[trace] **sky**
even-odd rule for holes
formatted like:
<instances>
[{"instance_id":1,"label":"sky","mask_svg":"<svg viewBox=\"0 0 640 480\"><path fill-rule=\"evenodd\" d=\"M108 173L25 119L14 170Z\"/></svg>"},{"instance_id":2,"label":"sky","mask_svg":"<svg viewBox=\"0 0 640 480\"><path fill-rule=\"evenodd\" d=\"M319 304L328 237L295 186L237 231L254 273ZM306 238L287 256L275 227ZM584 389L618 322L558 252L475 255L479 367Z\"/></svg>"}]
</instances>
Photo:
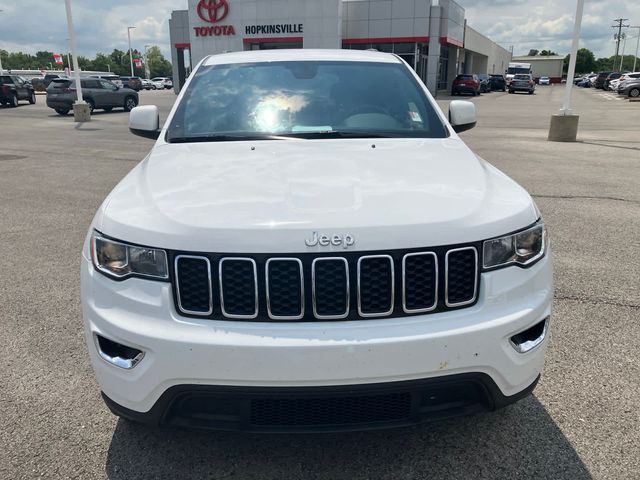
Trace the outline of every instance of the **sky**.
<instances>
[{"instance_id":1,"label":"sky","mask_svg":"<svg viewBox=\"0 0 640 480\"><path fill-rule=\"evenodd\" d=\"M469 25L507 48L513 45L515 55L527 54L530 49L550 49L564 55L570 51L576 0L457 0L465 9ZM187 0L72 0L73 11L79 54L91 57L98 52L109 53L115 48L127 51L127 26L137 26L132 32L132 46L142 51L146 44L158 45L165 55L169 57L169 41L168 20L172 10L187 8ZM0 0L0 48L9 51L21 51L33 53L39 50L66 52L68 38L63 0ZM632 25L640 25L640 0L586 0L580 46L593 50L597 57L608 57L615 53L613 21L616 17L629 18ZM631 54L635 49L635 37L639 32L630 29L626 52Z\"/></svg>"}]
</instances>

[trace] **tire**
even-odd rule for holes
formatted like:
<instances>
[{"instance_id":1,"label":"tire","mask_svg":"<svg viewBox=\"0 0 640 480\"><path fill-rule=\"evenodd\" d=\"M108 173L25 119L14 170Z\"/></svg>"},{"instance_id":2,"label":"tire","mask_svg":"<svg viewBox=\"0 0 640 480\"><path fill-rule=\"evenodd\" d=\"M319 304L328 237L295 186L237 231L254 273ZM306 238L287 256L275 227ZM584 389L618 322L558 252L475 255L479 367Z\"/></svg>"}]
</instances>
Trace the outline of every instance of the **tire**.
<instances>
[{"instance_id":1,"label":"tire","mask_svg":"<svg viewBox=\"0 0 640 480\"><path fill-rule=\"evenodd\" d=\"M510 89L509 89L508 93L511 94L515 93L514 92L514 90Z\"/></svg>"},{"instance_id":2,"label":"tire","mask_svg":"<svg viewBox=\"0 0 640 480\"><path fill-rule=\"evenodd\" d=\"M56 108L55 110L59 115L64 116L68 115L69 111L69 109L60 108Z\"/></svg>"},{"instance_id":3,"label":"tire","mask_svg":"<svg viewBox=\"0 0 640 480\"><path fill-rule=\"evenodd\" d=\"M36 104L36 97L35 92L31 92L29 99L29 103L33 105L34 104Z\"/></svg>"},{"instance_id":4,"label":"tire","mask_svg":"<svg viewBox=\"0 0 640 480\"><path fill-rule=\"evenodd\" d=\"M638 98L640 95L640 88L632 88L629 92L629 97L634 98Z\"/></svg>"},{"instance_id":5,"label":"tire","mask_svg":"<svg viewBox=\"0 0 640 480\"><path fill-rule=\"evenodd\" d=\"M528 92L530 96L531 95L535 92L533 91L530 91Z\"/></svg>"},{"instance_id":6,"label":"tire","mask_svg":"<svg viewBox=\"0 0 640 480\"><path fill-rule=\"evenodd\" d=\"M10 97L9 105L11 108L15 108L18 107L18 99L17 94L12 94L11 99Z\"/></svg>"},{"instance_id":7,"label":"tire","mask_svg":"<svg viewBox=\"0 0 640 480\"><path fill-rule=\"evenodd\" d=\"M157 88L154 84L151 88L151 90L157 90Z\"/></svg>"},{"instance_id":8,"label":"tire","mask_svg":"<svg viewBox=\"0 0 640 480\"><path fill-rule=\"evenodd\" d=\"M127 96L124 101L124 103L123 107L126 112L129 112L138 105L138 102L135 97L131 96Z\"/></svg>"},{"instance_id":9,"label":"tire","mask_svg":"<svg viewBox=\"0 0 640 480\"><path fill-rule=\"evenodd\" d=\"M108 113L112 111L113 107L107 107L103 108L104 111Z\"/></svg>"},{"instance_id":10,"label":"tire","mask_svg":"<svg viewBox=\"0 0 640 480\"><path fill-rule=\"evenodd\" d=\"M89 106L90 110L90 114L94 114L93 113L95 109L95 102L91 99L87 99L86 102Z\"/></svg>"}]
</instances>

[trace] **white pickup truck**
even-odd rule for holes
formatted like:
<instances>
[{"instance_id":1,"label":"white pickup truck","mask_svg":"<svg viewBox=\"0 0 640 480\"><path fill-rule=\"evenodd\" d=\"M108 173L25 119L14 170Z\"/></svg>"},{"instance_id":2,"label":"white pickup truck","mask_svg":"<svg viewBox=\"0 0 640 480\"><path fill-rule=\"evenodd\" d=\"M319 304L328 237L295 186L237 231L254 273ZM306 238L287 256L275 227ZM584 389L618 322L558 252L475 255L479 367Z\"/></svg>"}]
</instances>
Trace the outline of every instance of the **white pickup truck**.
<instances>
[{"instance_id":1,"label":"white pickup truck","mask_svg":"<svg viewBox=\"0 0 640 480\"><path fill-rule=\"evenodd\" d=\"M89 353L105 402L116 415L148 424L244 431L324 431L395 427L499 408L532 392L543 368L553 293L551 253L541 213L525 190L467 147L457 134L476 125L475 105L465 101L452 101L447 118L413 70L399 56L371 51L341 50L274 50L223 54L203 59L190 77L162 129L156 106L137 107L130 114L130 129L135 134L157 139L149 155L120 182L102 204L89 230L82 255L81 277L83 314Z\"/></svg>"}]
</instances>

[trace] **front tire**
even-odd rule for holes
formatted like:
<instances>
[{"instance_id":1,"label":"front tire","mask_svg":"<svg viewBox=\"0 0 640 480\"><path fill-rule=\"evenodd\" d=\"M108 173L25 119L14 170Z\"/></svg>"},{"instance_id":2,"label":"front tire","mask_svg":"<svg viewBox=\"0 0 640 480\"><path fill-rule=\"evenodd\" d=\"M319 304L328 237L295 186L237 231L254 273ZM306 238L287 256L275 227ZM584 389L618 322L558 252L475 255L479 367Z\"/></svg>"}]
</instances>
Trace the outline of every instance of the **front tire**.
<instances>
[{"instance_id":1,"label":"front tire","mask_svg":"<svg viewBox=\"0 0 640 480\"><path fill-rule=\"evenodd\" d=\"M34 104L36 104L36 97L35 92L31 92L29 99L29 103L33 105Z\"/></svg>"},{"instance_id":2,"label":"front tire","mask_svg":"<svg viewBox=\"0 0 640 480\"><path fill-rule=\"evenodd\" d=\"M94 114L93 113L95 109L95 102L91 99L87 99L86 101L89 106L90 110L90 114Z\"/></svg>"},{"instance_id":3,"label":"front tire","mask_svg":"<svg viewBox=\"0 0 640 480\"><path fill-rule=\"evenodd\" d=\"M634 88L629 91L629 97L634 98L638 98L640 95L640 89L638 88Z\"/></svg>"},{"instance_id":4,"label":"front tire","mask_svg":"<svg viewBox=\"0 0 640 480\"><path fill-rule=\"evenodd\" d=\"M62 116L67 116L69 112L69 109L59 108L57 108L55 109L56 113L57 113Z\"/></svg>"},{"instance_id":5,"label":"front tire","mask_svg":"<svg viewBox=\"0 0 640 480\"><path fill-rule=\"evenodd\" d=\"M9 105L11 108L15 108L18 107L18 99L17 94L12 94L11 98L10 99Z\"/></svg>"},{"instance_id":6,"label":"front tire","mask_svg":"<svg viewBox=\"0 0 640 480\"><path fill-rule=\"evenodd\" d=\"M127 96L129 97L126 97L124 103L124 107L123 107L126 112L130 112L132 109L136 107L138 103L135 97L131 96Z\"/></svg>"}]
</instances>

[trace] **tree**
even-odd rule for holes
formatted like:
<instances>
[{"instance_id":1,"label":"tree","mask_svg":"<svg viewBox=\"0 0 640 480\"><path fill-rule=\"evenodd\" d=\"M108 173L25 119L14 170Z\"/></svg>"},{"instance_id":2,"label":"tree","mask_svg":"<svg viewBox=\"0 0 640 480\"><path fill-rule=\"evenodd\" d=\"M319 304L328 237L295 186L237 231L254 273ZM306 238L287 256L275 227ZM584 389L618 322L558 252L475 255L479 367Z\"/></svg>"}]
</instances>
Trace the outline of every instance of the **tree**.
<instances>
[{"instance_id":1,"label":"tree","mask_svg":"<svg viewBox=\"0 0 640 480\"><path fill-rule=\"evenodd\" d=\"M528 54L528 56L534 56L538 55L539 51L540 50L532 49L531 49Z\"/></svg>"},{"instance_id":2,"label":"tree","mask_svg":"<svg viewBox=\"0 0 640 480\"><path fill-rule=\"evenodd\" d=\"M576 65L575 69L576 73L589 73L594 71L599 70L598 64L592 51L586 48L581 48L577 51L576 60ZM570 55L567 55L564 60L564 71L567 72L570 58Z\"/></svg>"},{"instance_id":3,"label":"tree","mask_svg":"<svg viewBox=\"0 0 640 480\"><path fill-rule=\"evenodd\" d=\"M555 52L551 50L545 50L547 49L543 50L538 54L541 56L554 56L558 55L557 52Z\"/></svg>"},{"instance_id":4,"label":"tree","mask_svg":"<svg viewBox=\"0 0 640 480\"><path fill-rule=\"evenodd\" d=\"M172 66L170 62L166 60L158 46L151 46L147 51L147 60L150 71L151 78L156 77L172 76Z\"/></svg>"}]
</instances>

